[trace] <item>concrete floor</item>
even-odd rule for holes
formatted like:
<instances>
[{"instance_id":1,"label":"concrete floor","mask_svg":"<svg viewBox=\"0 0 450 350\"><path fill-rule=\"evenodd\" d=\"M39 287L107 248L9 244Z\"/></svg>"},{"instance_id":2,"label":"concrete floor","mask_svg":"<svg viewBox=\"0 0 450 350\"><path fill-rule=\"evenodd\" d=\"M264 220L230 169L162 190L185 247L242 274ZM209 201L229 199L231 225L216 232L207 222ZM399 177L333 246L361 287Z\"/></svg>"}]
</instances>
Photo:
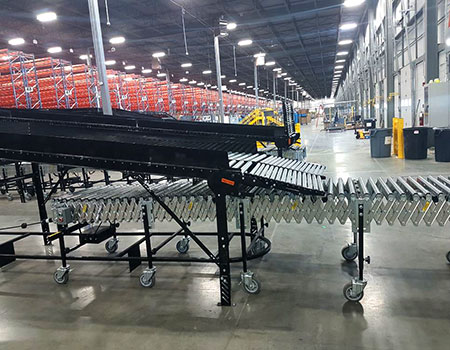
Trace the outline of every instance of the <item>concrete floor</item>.
<instances>
[{"instance_id":1,"label":"concrete floor","mask_svg":"<svg viewBox=\"0 0 450 350\"><path fill-rule=\"evenodd\" d=\"M233 307L223 308L216 306L219 296L215 266L158 264L157 285L152 289L144 289L138 284L139 269L128 275L126 264L89 263L73 262L69 285L56 285L51 276L59 264L55 262L22 261L11 264L0 272L0 349L124 349L408 349L448 349L450 342L450 266L444 258L450 247L448 227L425 227L373 226L371 233L366 235L366 252L373 258L366 270L368 284L361 304L347 303L342 294L342 288L356 272L355 264L343 263L339 250L351 238L349 226L308 224L270 224L268 236L273 240L272 252L260 261L250 263L262 284L260 295L247 295L238 284L240 266L233 266ZM308 147L308 160L327 164L329 176L352 176L371 177L407 174L450 174L450 165L433 162L431 153L427 161L406 161L395 159L371 159L369 155L369 141L355 139L351 131L328 135L314 126L307 126L302 129L303 138ZM32 202L25 204L0 199L0 227L36 220L36 204ZM38 236L17 245L16 252L52 253L57 247L44 248ZM81 251L105 254L102 246L91 246ZM214 228L214 222L195 225L200 230ZM175 226L169 224L158 224L158 230L169 230ZM194 256L198 251L194 246L190 253ZM176 253L168 247L167 254ZM123 245L132 239L123 239ZM211 248L216 241L210 240Z\"/></svg>"}]
</instances>

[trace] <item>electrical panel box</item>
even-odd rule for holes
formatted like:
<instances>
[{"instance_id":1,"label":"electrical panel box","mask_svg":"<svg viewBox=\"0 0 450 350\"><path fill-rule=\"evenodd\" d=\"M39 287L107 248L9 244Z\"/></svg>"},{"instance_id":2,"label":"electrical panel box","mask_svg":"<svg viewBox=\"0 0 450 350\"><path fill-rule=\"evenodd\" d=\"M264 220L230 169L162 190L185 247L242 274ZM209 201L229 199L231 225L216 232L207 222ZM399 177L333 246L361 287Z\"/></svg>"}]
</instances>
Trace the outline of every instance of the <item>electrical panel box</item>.
<instances>
[{"instance_id":1,"label":"electrical panel box","mask_svg":"<svg viewBox=\"0 0 450 350\"><path fill-rule=\"evenodd\" d=\"M436 83L428 84L425 88L425 107L426 105L424 124L431 127L450 127L450 86L449 82L442 82L440 83Z\"/></svg>"}]
</instances>

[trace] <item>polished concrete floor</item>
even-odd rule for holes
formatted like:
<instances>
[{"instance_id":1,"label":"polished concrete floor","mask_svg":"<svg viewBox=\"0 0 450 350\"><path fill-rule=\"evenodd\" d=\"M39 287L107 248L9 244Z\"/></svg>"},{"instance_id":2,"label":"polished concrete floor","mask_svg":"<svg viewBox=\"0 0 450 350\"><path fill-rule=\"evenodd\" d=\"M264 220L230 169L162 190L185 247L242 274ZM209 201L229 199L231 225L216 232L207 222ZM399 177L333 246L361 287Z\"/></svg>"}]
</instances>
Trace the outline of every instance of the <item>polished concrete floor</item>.
<instances>
[{"instance_id":1,"label":"polished concrete floor","mask_svg":"<svg viewBox=\"0 0 450 350\"><path fill-rule=\"evenodd\" d=\"M373 260L366 270L368 282L364 298L360 304L347 303L342 294L342 288L356 272L355 265L343 262L339 250L351 237L348 226L335 225L271 223L267 234L273 241L272 252L261 260L250 264L263 286L260 295L247 295L238 284L240 266L233 266L233 307L220 307L216 305L219 297L216 267L195 264L157 264L157 285L152 289L143 289L137 281L141 270L128 274L126 264L74 262L68 285L56 285L51 276L59 264L55 262L35 261L17 261L0 271L0 349L189 349L448 349L450 342L450 266L444 258L450 247L449 227L373 226L371 233L366 235L366 252ZM329 134L319 130L321 126L310 125L302 129L303 138L308 147L309 160L327 164L329 176L373 177L406 174L450 173L450 165L435 163L431 154L427 161L407 161L395 159L370 159L368 140L356 140L351 131ZM0 227L36 220L36 202L22 203L0 199ZM39 236L17 244L16 252L57 253L57 246L44 248ZM81 252L105 254L102 246L90 246ZM195 225L200 230L214 229L214 222ZM158 224L158 230L171 230L173 224ZM176 255L172 245L165 253ZM193 246L190 255L199 253ZM133 239L122 239L122 245ZM209 240L213 248L215 240Z\"/></svg>"}]
</instances>

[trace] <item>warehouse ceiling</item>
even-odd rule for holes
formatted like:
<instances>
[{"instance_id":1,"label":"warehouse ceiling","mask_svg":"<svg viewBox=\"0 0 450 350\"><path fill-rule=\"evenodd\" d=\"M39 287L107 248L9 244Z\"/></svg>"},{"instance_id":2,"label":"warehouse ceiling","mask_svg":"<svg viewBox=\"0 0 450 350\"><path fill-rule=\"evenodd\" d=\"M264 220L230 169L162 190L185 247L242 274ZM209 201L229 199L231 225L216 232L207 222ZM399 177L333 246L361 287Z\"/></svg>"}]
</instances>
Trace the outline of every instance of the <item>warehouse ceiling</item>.
<instances>
[{"instance_id":1,"label":"warehouse ceiling","mask_svg":"<svg viewBox=\"0 0 450 350\"><path fill-rule=\"evenodd\" d=\"M166 53L165 57L160 58L161 70L169 72L172 80L177 81L183 77L200 82L216 85L213 39L214 31L218 31L220 18L237 24L236 29L230 31L228 36L220 39L222 74L226 76L224 83L230 89L250 92L243 84L254 85L254 54L266 52L266 61L276 61L276 66L259 67L259 88L272 91L273 69L279 67L314 98L330 96L337 51L350 51L353 43L340 47L337 42L346 39L356 40L360 27L347 31L338 30L341 24L353 22L362 25L366 11L366 4L350 8L342 6L343 0L156 0L149 1L135 0L107 0L110 25L107 25L107 13L104 0L99 0L106 59L118 62L109 69L123 70L123 65L135 65L136 69L130 72L140 74L142 67L152 68L152 54L161 51ZM15 0L2 2L0 6L0 48L19 49L40 57L48 57L47 48L55 46L62 47L63 52L51 55L71 60L74 64L84 62L78 57L93 47L87 0ZM57 21L42 23L36 20L36 15L44 11L57 12ZM8 44L8 40L16 37L25 38L25 44L13 47ZM115 45L109 44L109 38L122 35L126 39L124 43ZM278 79L278 94L284 95L284 79ZM242 39L251 39L253 44L245 47L236 45ZM182 68L181 63L193 63L191 68ZM186 36L186 46L183 33L183 10ZM202 74L206 70L213 70L211 75ZM149 75L155 75L159 71L154 69ZM229 83L231 79L238 81Z\"/></svg>"}]
</instances>

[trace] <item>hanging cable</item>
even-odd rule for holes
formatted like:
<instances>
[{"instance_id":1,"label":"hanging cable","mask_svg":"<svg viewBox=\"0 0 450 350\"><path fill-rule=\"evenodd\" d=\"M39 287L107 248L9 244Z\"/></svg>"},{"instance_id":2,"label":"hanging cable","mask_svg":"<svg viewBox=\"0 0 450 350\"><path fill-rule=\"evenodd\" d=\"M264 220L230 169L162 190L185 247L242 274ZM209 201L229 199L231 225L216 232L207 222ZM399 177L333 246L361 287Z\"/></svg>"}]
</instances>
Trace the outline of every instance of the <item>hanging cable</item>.
<instances>
[{"instance_id":1,"label":"hanging cable","mask_svg":"<svg viewBox=\"0 0 450 350\"><path fill-rule=\"evenodd\" d=\"M184 19L185 14L185 10L186 9L182 8L182 24L184 40L185 50L185 54L188 55L189 55L187 43L186 31L185 26L185 17Z\"/></svg>"},{"instance_id":2,"label":"hanging cable","mask_svg":"<svg viewBox=\"0 0 450 350\"><path fill-rule=\"evenodd\" d=\"M110 26L111 25L110 20L109 13L108 0L105 0L106 15L107 23L106 22L107 26Z\"/></svg>"},{"instance_id":3,"label":"hanging cable","mask_svg":"<svg viewBox=\"0 0 450 350\"><path fill-rule=\"evenodd\" d=\"M236 77L237 75L237 70L236 55L236 48L234 44L233 46L233 52L234 68L234 73Z\"/></svg>"}]
</instances>

